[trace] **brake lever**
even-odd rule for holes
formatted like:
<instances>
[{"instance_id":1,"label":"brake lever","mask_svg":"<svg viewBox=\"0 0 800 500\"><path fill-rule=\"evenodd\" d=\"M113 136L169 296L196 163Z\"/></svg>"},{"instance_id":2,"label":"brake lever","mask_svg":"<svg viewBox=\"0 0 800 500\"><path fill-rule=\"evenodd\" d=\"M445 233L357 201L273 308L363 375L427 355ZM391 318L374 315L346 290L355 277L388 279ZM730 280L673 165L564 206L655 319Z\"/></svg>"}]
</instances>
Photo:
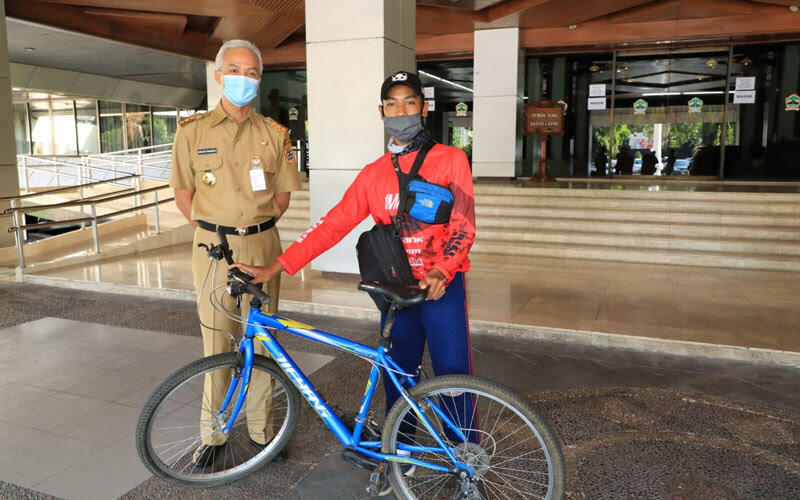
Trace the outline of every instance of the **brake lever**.
<instances>
[{"instance_id":1,"label":"brake lever","mask_svg":"<svg viewBox=\"0 0 800 500\"><path fill-rule=\"evenodd\" d=\"M224 257L224 251L221 245L212 245L210 246L206 244L202 243L198 243L197 247L204 248L209 258L216 260L222 260Z\"/></svg>"}]
</instances>

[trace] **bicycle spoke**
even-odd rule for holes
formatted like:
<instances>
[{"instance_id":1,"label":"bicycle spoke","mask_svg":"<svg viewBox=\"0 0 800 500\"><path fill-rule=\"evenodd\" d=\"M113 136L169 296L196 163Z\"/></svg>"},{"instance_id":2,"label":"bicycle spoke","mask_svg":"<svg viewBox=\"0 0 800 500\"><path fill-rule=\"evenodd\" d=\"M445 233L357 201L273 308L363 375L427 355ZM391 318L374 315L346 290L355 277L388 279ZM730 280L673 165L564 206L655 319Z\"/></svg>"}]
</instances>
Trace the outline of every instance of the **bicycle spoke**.
<instances>
[{"instance_id":1,"label":"bicycle spoke","mask_svg":"<svg viewBox=\"0 0 800 500\"><path fill-rule=\"evenodd\" d=\"M255 404L253 397L266 397L261 393L246 394L242 408L233 419L232 412L244 389L241 381L231 395L229 403L222 412L211 403L221 404L235 380L232 376L233 364L221 364L195 373L169 390L154 408L149 420L147 449L157 467L155 471L186 482L216 481L229 475L245 473L247 468L263 462L264 451L250 442L251 437L263 433L273 439L279 435L286 436L294 426L287 427L286 423L292 414L295 423L299 401L298 394L292 385L288 391L285 378L277 378L254 364L253 374L262 373L273 380L267 389L266 398ZM194 455L203 451L204 443L216 443L225 446L208 451L206 467L196 467ZM204 360L196 362L202 365Z\"/></svg>"},{"instance_id":2,"label":"bicycle spoke","mask_svg":"<svg viewBox=\"0 0 800 500\"><path fill-rule=\"evenodd\" d=\"M475 475L473 488L480 488L483 495L493 499L501 500L545 498L551 491L552 474L549 449L545 448L540 433L521 412L498 397L486 392L470 390L468 386L455 385L430 393L420 393L414 401L426 400L438 410L424 412L432 426L431 430L417 421L406 422L413 411L406 405L406 412L391 414L393 428L385 430L392 433L392 443L405 442L415 446L436 446L434 431L449 446L458 461L469 467ZM412 496L422 499L449 499L458 493L459 482L452 474L429 469L427 474L416 474L405 478L397 468L392 476L399 497ZM443 451L411 453L416 458L450 468L452 464ZM467 440L450 442L456 432L461 432Z\"/></svg>"}]
</instances>

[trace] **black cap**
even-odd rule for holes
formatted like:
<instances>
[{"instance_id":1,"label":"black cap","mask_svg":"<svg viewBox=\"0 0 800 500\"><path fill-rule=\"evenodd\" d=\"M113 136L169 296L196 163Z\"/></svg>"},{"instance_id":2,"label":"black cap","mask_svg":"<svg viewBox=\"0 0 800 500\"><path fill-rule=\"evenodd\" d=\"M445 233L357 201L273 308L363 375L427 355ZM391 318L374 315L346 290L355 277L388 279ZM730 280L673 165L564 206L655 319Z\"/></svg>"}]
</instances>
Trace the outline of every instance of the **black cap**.
<instances>
[{"instance_id":1,"label":"black cap","mask_svg":"<svg viewBox=\"0 0 800 500\"><path fill-rule=\"evenodd\" d=\"M385 100L390 89L396 85L404 85L410 88L422 98L424 99L424 94L421 81L416 73L405 71L398 71L386 78L381 87L381 101Z\"/></svg>"}]
</instances>

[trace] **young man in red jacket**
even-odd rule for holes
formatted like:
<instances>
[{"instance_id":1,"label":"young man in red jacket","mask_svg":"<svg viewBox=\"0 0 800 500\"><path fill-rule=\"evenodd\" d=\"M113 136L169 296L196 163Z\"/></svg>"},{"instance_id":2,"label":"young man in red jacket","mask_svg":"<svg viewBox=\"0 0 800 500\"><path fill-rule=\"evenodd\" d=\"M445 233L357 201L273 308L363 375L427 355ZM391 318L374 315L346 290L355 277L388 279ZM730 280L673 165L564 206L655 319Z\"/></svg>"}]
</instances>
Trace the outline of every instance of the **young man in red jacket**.
<instances>
[{"instance_id":1,"label":"young man in red jacket","mask_svg":"<svg viewBox=\"0 0 800 500\"><path fill-rule=\"evenodd\" d=\"M428 290L427 301L398 312L392 331L393 347L387 352L406 372L413 373L421 362L426 341L428 345L435 375L472 374L472 360L467 311L464 274L471 267L467 255L475 237L474 195L470 166L463 150L436 143L429 151L418 173L425 181L447 188L453 196L453 207L447 223L429 224L413 219L401 229L402 241L415 279L419 280L419 286ZM294 274L319 255L335 245L370 214L376 224L390 224L398 209L399 183L393 164L396 159L402 172L408 174L420 148L432 140L423 125L422 118L426 116L428 104L424 101L422 85L416 74L401 70L388 77L382 86L380 111L386 130L392 136L387 146L388 152L362 169L339 203L302 235L271 266L261 267L233 264L255 277L255 282L265 282L282 271ZM388 410L399 396L394 386L384 378Z\"/></svg>"}]
</instances>

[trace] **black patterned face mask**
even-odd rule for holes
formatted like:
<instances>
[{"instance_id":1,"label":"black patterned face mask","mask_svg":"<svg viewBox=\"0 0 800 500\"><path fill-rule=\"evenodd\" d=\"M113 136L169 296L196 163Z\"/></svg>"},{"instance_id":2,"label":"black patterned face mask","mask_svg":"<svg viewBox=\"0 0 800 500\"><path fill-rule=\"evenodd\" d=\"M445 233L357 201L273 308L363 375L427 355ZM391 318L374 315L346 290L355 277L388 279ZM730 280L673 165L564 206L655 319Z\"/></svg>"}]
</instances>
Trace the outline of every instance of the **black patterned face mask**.
<instances>
[{"instance_id":1,"label":"black patterned face mask","mask_svg":"<svg viewBox=\"0 0 800 500\"><path fill-rule=\"evenodd\" d=\"M401 156L418 150L425 144L432 141L429 131L422 129L415 135L410 144L409 144L397 155Z\"/></svg>"}]
</instances>

